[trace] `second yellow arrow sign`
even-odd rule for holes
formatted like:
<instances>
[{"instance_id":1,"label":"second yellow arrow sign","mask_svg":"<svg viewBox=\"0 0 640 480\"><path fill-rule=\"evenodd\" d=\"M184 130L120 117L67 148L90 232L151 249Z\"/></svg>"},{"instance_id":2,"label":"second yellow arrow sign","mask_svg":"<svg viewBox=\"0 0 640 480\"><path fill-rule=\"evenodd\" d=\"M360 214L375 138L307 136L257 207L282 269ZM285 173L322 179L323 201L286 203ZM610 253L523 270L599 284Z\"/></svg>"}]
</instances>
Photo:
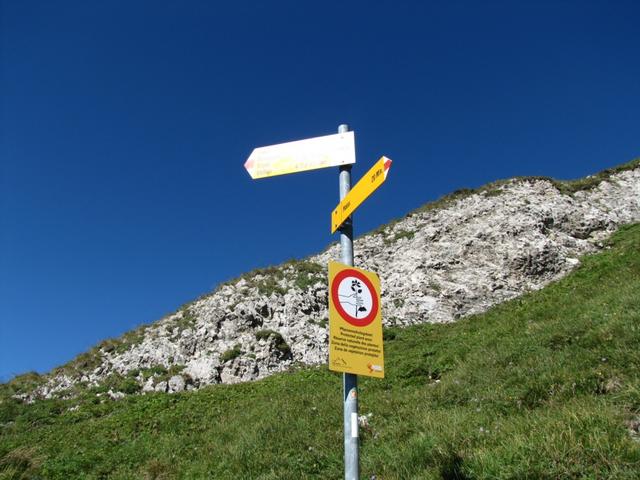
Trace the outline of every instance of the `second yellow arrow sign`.
<instances>
[{"instance_id":1,"label":"second yellow arrow sign","mask_svg":"<svg viewBox=\"0 0 640 480\"><path fill-rule=\"evenodd\" d=\"M383 156L361 179L349 192L332 212L331 233L334 233L351 214L378 188L383 184L386 179L392 160Z\"/></svg>"}]
</instances>

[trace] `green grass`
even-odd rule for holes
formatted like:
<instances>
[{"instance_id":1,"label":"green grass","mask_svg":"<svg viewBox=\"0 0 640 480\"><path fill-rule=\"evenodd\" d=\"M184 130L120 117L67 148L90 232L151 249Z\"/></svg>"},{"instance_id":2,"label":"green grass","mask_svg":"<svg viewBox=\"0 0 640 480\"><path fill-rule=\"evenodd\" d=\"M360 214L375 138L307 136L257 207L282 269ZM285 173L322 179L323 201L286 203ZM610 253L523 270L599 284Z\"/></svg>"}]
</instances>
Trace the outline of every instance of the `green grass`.
<instances>
[{"instance_id":1,"label":"green grass","mask_svg":"<svg viewBox=\"0 0 640 480\"><path fill-rule=\"evenodd\" d=\"M386 379L360 379L360 413L371 414L368 427L361 430L361 470L363 479L448 479L593 478L637 479L640 468L640 443L631 436L625 423L640 413L640 225L616 233L609 250L583 259L583 265L568 277L544 289L498 306L489 312L447 325L426 325L385 331ZM88 392L77 400L49 400L26 405L9 398L21 383L0 385L0 479L35 478L62 479L214 478L219 479L342 479L342 416L340 376L320 367L295 370L252 383L209 387L193 393L133 395L115 402ZM27 384L36 380L28 376L19 381Z\"/></svg>"}]
</instances>

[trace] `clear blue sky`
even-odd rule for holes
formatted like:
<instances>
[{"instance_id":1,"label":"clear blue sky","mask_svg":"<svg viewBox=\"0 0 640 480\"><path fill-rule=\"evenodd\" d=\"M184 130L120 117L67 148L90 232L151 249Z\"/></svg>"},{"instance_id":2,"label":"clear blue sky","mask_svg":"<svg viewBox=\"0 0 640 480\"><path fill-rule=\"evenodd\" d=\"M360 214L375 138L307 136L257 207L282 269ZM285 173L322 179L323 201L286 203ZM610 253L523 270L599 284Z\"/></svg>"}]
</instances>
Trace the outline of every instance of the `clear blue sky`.
<instances>
[{"instance_id":1,"label":"clear blue sky","mask_svg":"<svg viewBox=\"0 0 640 480\"><path fill-rule=\"evenodd\" d=\"M355 214L355 234L363 233L450 191L516 175L544 175L573 179L640 156L640 29L640 1L439 2L365 1L330 2L294 1L36 1L0 0L0 380L29 370L46 371L105 339L155 320L244 271L315 253L337 239L329 233L330 213L338 198L337 172L333 169L252 181L242 165L254 147L334 133L341 122L355 129L358 162L354 167L355 181L383 154L395 160L387 183Z\"/></svg>"}]
</instances>

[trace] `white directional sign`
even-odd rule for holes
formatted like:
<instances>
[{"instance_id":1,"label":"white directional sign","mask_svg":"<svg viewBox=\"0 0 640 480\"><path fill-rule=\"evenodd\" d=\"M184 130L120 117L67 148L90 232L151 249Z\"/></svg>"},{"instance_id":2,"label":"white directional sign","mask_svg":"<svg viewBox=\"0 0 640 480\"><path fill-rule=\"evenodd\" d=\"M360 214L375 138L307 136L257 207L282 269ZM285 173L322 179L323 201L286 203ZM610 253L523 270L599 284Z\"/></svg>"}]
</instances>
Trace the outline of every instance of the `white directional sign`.
<instances>
[{"instance_id":1,"label":"white directional sign","mask_svg":"<svg viewBox=\"0 0 640 480\"><path fill-rule=\"evenodd\" d=\"M254 180L256 179L322 168L356 163L354 134L353 131L263 147L255 148L243 166Z\"/></svg>"}]
</instances>

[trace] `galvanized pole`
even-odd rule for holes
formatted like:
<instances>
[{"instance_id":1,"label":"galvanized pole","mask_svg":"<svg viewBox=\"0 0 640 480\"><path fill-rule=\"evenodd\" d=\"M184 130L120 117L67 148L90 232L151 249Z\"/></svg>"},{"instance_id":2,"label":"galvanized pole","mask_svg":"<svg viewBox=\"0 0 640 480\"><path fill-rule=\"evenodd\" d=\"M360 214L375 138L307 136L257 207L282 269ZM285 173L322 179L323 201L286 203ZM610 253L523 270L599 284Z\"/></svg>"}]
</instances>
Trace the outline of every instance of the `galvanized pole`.
<instances>
[{"instance_id":1,"label":"galvanized pole","mask_svg":"<svg viewBox=\"0 0 640 480\"><path fill-rule=\"evenodd\" d=\"M344 440L345 480L359 480L359 452L357 375L343 372L344 429ZM340 228L341 262L352 267L354 260L353 249L353 226L352 217L349 217ZM340 202L346 196L351 187L351 165L339 166L339 184ZM348 125L343 124L338 127L338 133L345 133L349 131Z\"/></svg>"}]
</instances>

